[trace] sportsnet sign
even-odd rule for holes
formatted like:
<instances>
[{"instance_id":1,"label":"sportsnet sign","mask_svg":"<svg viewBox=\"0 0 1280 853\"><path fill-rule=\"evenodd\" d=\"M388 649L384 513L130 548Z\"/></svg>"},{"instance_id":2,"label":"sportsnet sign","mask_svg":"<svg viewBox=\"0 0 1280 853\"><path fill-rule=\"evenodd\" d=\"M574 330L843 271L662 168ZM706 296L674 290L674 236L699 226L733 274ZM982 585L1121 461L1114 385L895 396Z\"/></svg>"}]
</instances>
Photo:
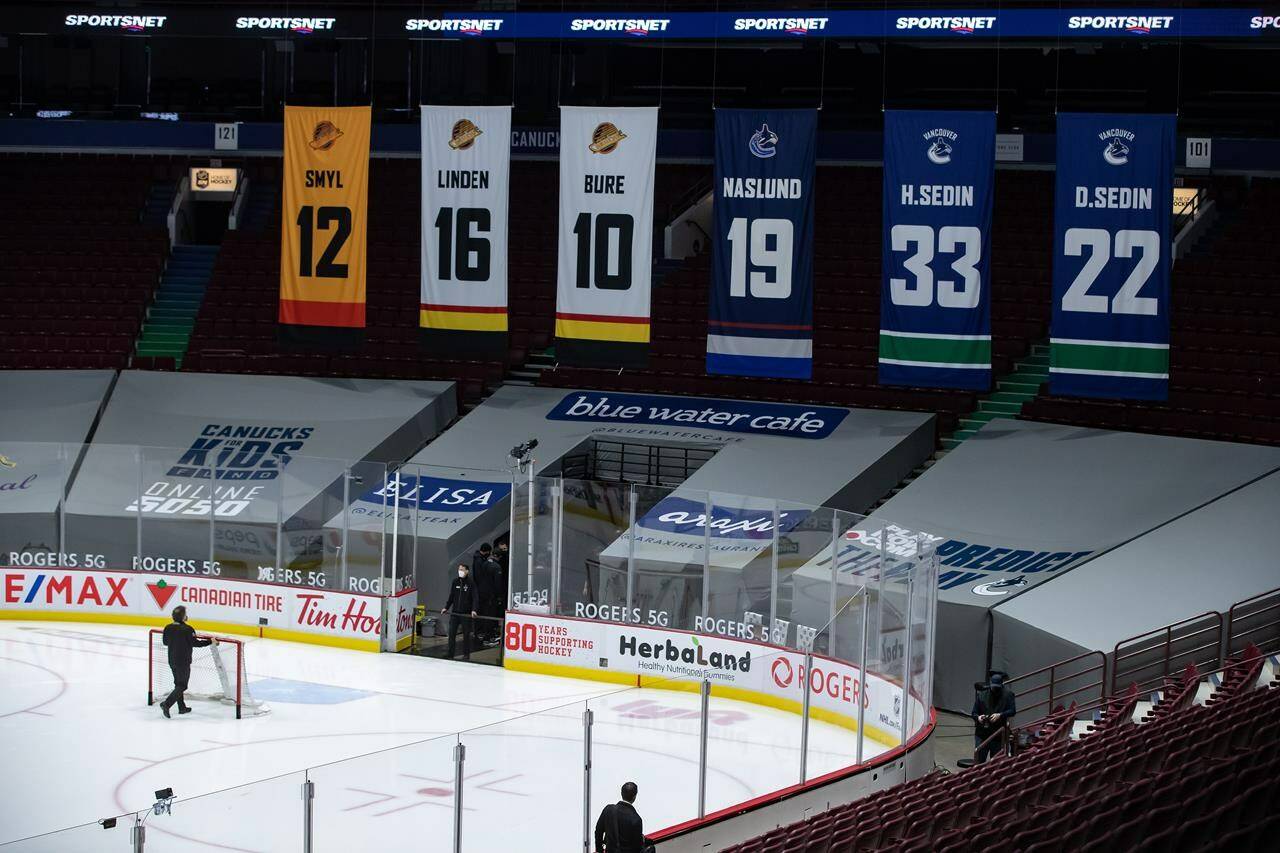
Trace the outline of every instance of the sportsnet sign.
<instances>
[{"instance_id":1,"label":"sportsnet sign","mask_svg":"<svg viewBox=\"0 0 1280 853\"><path fill-rule=\"evenodd\" d=\"M105 28L120 29L126 32L141 32L151 29L160 29L164 26L168 16L140 15L67 14L64 20L65 26L73 28L87 28L96 29Z\"/></svg>"},{"instance_id":2,"label":"sportsnet sign","mask_svg":"<svg viewBox=\"0 0 1280 853\"><path fill-rule=\"evenodd\" d=\"M1072 15L1068 19L1066 28L1095 34L1124 33L1139 35L1146 35L1155 32L1172 30L1175 19L1173 15L1135 15L1125 16L1103 15Z\"/></svg>"},{"instance_id":3,"label":"sportsnet sign","mask_svg":"<svg viewBox=\"0 0 1280 853\"><path fill-rule=\"evenodd\" d=\"M573 18L569 28L572 33L584 34L588 33L623 34L634 37L646 37L652 33L661 35L666 31L670 23L670 18L635 19L631 18L597 17L593 18Z\"/></svg>"},{"instance_id":4,"label":"sportsnet sign","mask_svg":"<svg viewBox=\"0 0 1280 853\"><path fill-rule=\"evenodd\" d=\"M995 30L997 20L996 16L901 16L896 19L895 28L901 32L915 32L966 35Z\"/></svg>"},{"instance_id":5,"label":"sportsnet sign","mask_svg":"<svg viewBox=\"0 0 1280 853\"><path fill-rule=\"evenodd\" d=\"M649 424L681 428L696 426L718 431L808 439L825 439L840 425L848 414L848 410L829 407L750 402L686 397L665 397L653 395L603 393L584 391L567 394L545 417L550 420L603 423Z\"/></svg>"},{"instance_id":6,"label":"sportsnet sign","mask_svg":"<svg viewBox=\"0 0 1280 853\"><path fill-rule=\"evenodd\" d=\"M465 36L496 35L500 33L504 22L502 18L419 18L406 20L405 29L410 32L424 32L436 34L456 34Z\"/></svg>"},{"instance_id":7,"label":"sportsnet sign","mask_svg":"<svg viewBox=\"0 0 1280 853\"><path fill-rule=\"evenodd\" d=\"M223 579L185 576L173 578L134 572L27 568L0 569L0 614L12 618L32 618L36 613L51 614L44 618L87 616L94 621L113 621L113 615L140 619L167 620L172 607L186 604L197 631L249 633L272 637L377 651L382 636L383 604L378 596ZM416 590L408 589L395 596L395 629L398 643L407 643L412 629Z\"/></svg>"},{"instance_id":8,"label":"sportsnet sign","mask_svg":"<svg viewBox=\"0 0 1280 853\"><path fill-rule=\"evenodd\" d=\"M732 28L734 33L740 35L760 35L783 34L795 36L803 36L811 34L825 34L830 17L764 17L742 16L734 18Z\"/></svg>"},{"instance_id":9,"label":"sportsnet sign","mask_svg":"<svg viewBox=\"0 0 1280 853\"><path fill-rule=\"evenodd\" d=\"M843 726L856 726L859 704L863 705L868 736L890 746L901 741L901 685L868 672L864 691L857 666L814 654L812 671L806 671L801 653L756 642L698 635L674 630L509 612L504 634L506 668L630 683L632 678L679 679L675 689L707 679L716 687L733 688L730 697L800 712L807 684L815 717ZM918 699L912 695L911 720L926 721L928 716ZM662 688L661 681L641 684Z\"/></svg>"}]
</instances>

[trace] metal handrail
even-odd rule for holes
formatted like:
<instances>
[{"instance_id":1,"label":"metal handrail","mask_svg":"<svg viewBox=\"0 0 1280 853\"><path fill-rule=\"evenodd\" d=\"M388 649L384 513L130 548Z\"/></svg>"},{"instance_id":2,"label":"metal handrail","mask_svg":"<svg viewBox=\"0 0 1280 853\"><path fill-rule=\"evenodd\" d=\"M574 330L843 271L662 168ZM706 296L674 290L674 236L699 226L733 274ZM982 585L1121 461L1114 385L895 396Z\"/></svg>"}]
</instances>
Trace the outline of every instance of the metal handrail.
<instances>
[{"instance_id":1,"label":"metal handrail","mask_svg":"<svg viewBox=\"0 0 1280 853\"><path fill-rule=\"evenodd\" d=\"M1236 631L1237 609L1270 597L1274 596L1276 600L1268 605L1244 614L1238 614L1241 620L1254 617L1271 611L1280 610L1280 588L1276 588L1235 603L1229 609L1227 615L1227 632L1225 644L1225 652L1228 657L1235 652L1234 641L1240 637L1247 636L1269 628L1275 628L1278 635L1280 635L1280 618L1275 619L1239 632ZM1271 650L1258 646L1265 653Z\"/></svg>"},{"instance_id":2,"label":"metal handrail","mask_svg":"<svg viewBox=\"0 0 1280 853\"><path fill-rule=\"evenodd\" d=\"M1023 689L1023 694L1033 694L1037 691L1047 689L1048 693L1046 699L1026 705L1019 712L1024 713L1046 705L1052 713L1054 700L1062 702L1083 691L1098 688L1099 696L1104 697L1106 682L1106 656L1100 651L1089 651L1007 680L1006 685L1011 688L1015 685L1041 673L1048 673L1048 682ZM1097 680L1064 692L1055 693L1058 671L1072 663L1094 657L1100 661L1095 665L1075 671L1063 676L1063 680L1086 677L1096 672L1099 673Z\"/></svg>"},{"instance_id":3,"label":"metal handrail","mask_svg":"<svg viewBox=\"0 0 1280 853\"><path fill-rule=\"evenodd\" d=\"M1122 640L1113 647L1111 674L1107 693L1114 693L1121 674L1121 662L1163 648L1163 658L1160 675L1137 682L1141 691L1147 683L1160 681L1171 672L1173 661L1212 647L1214 651L1212 659L1203 662L1217 664L1221 662L1221 645L1224 627L1224 617L1219 611L1208 611ZM1175 628L1196 623L1207 618L1215 619L1218 624L1182 634L1175 637L1179 642L1216 630L1217 636L1213 643L1201 645L1174 654L1172 650L1175 639L1173 632ZM1157 641L1123 655L1120 649L1128 644L1149 639ZM1153 662L1137 669L1141 670L1158 665ZM1158 639L1162 633L1164 639Z\"/></svg>"}]
</instances>

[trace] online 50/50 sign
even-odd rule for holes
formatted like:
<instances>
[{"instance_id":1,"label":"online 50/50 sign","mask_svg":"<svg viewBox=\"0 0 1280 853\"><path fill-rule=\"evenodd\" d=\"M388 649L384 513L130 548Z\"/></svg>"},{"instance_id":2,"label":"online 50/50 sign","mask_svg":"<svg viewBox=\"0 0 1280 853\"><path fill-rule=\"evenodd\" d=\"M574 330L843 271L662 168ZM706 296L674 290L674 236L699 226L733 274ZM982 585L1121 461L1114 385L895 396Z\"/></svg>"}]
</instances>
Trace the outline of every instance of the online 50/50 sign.
<instances>
[{"instance_id":1,"label":"online 50/50 sign","mask_svg":"<svg viewBox=\"0 0 1280 853\"><path fill-rule=\"evenodd\" d=\"M111 622L113 616L167 618L175 605L186 604L196 630L227 631L229 626L241 626L253 633L265 619L265 636L305 640L377 650L382 633L382 601L376 596L222 579L165 576L142 573L33 568L0 569L0 609L17 617L64 613L73 620L78 615ZM417 592L411 590L397 598L396 636L400 639L409 637Z\"/></svg>"}]
</instances>

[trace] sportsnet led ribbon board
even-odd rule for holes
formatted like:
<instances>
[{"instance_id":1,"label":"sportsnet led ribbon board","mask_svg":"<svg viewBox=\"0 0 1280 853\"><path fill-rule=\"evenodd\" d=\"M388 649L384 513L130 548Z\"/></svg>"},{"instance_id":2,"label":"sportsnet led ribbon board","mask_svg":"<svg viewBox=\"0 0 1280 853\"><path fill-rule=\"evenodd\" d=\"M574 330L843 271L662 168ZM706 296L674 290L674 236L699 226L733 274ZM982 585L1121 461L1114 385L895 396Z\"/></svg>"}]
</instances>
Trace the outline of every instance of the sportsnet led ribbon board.
<instances>
[{"instance_id":1,"label":"sportsnet led ribbon board","mask_svg":"<svg viewBox=\"0 0 1280 853\"><path fill-rule=\"evenodd\" d=\"M657 107L605 108L561 107L560 210L557 284L556 347L558 361L573 365L607 367L640 367L646 363L649 339L653 214L653 185L656 153Z\"/></svg>"},{"instance_id":2,"label":"sportsnet led ribbon board","mask_svg":"<svg viewBox=\"0 0 1280 853\"><path fill-rule=\"evenodd\" d=\"M1053 395L1166 400L1168 393L1170 321L1171 223L1177 118L1168 115L1062 114L1058 118L1052 318L1050 356L1050 391Z\"/></svg>"},{"instance_id":3,"label":"sportsnet led ribbon board","mask_svg":"<svg viewBox=\"0 0 1280 853\"><path fill-rule=\"evenodd\" d=\"M986 112L886 111L885 116L881 320L879 342L879 380L880 384L982 390L991 387L990 240L995 152L995 114Z\"/></svg>"},{"instance_id":4,"label":"sportsnet led ribbon board","mask_svg":"<svg viewBox=\"0 0 1280 853\"><path fill-rule=\"evenodd\" d=\"M812 373L813 303L813 234L817 112L813 110L716 110L716 148L713 213L715 234L706 373L810 380Z\"/></svg>"},{"instance_id":5,"label":"sportsnet led ribbon board","mask_svg":"<svg viewBox=\"0 0 1280 853\"><path fill-rule=\"evenodd\" d=\"M511 107L423 106L421 126L422 165L421 278L420 321L422 342L427 349L442 354L501 356L506 352L508 321L508 254L507 250Z\"/></svg>"},{"instance_id":6,"label":"sportsnet led ribbon board","mask_svg":"<svg viewBox=\"0 0 1280 853\"><path fill-rule=\"evenodd\" d=\"M339 346L357 343L364 337L366 297L366 234L371 111L369 107L321 108L285 106L279 322L283 341L324 346Z\"/></svg>"}]
</instances>

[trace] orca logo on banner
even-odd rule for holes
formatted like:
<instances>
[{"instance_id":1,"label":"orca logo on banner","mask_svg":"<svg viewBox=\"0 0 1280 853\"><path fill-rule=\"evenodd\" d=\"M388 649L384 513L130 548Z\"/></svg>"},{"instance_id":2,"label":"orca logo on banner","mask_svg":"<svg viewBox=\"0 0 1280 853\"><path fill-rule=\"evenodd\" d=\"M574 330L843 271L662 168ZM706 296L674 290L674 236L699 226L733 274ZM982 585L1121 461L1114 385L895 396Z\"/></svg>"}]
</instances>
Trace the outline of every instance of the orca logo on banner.
<instances>
[{"instance_id":1,"label":"orca logo on banner","mask_svg":"<svg viewBox=\"0 0 1280 853\"><path fill-rule=\"evenodd\" d=\"M879 380L882 384L986 390L991 384L990 267L990 230L995 144L995 121L992 113L964 112L888 111L885 115L884 219L882 304L879 349Z\"/></svg>"}]
</instances>

